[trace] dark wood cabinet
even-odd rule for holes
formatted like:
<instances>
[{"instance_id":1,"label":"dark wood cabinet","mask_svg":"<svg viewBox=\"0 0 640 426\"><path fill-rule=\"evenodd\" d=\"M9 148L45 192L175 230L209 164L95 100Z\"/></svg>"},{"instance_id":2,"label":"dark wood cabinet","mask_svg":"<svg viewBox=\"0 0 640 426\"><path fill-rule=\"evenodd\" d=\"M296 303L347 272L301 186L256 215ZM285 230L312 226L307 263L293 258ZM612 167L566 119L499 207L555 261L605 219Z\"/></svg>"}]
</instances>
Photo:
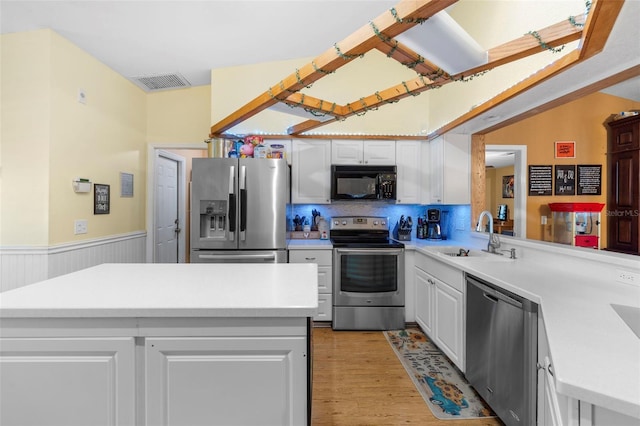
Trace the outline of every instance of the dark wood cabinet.
<instances>
[{"instance_id":1,"label":"dark wood cabinet","mask_svg":"<svg viewBox=\"0 0 640 426\"><path fill-rule=\"evenodd\" d=\"M640 255L639 243L640 239L640 168L639 164L640 156L640 115L609 122L607 165L608 173L607 214L608 222L607 249L614 251Z\"/></svg>"}]
</instances>

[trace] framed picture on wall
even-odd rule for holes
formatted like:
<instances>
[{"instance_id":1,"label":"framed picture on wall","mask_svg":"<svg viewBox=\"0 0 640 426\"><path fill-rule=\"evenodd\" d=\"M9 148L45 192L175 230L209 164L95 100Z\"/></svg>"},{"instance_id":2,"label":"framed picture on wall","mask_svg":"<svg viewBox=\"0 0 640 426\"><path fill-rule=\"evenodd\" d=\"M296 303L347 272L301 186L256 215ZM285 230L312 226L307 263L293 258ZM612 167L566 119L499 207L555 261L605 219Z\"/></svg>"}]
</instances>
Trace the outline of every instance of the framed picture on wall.
<instances>
[{"instance_id":1,"label":"framed picture on wall","mask_svg":"<svg viewBox=\"0 0 640 426\"><path fill-rule=\"evenodd\" d=\"M502 198L514 198L514 175L510 175L506 176L502 176Z\"/></svg>"},{"instance_id":2,"label":"framed picture on wall","mask_svg":"<svg viewBox=\"0 0 640 426\"><path fill-rule=\"evenodd\" d=\"M555 141L555 158L575 158L575 141Z\"/></svg>"},{"instance_id":3,"label":"framed picture on wall","mask_svg":"<svg viewBox=\"0 0 640 426\"><path fill-rule=\"evenodd\" d=\"M110 185L100 184L95 183L94 186L94 215L103 214L110 214Z\"/></svg>"}]
</instances>

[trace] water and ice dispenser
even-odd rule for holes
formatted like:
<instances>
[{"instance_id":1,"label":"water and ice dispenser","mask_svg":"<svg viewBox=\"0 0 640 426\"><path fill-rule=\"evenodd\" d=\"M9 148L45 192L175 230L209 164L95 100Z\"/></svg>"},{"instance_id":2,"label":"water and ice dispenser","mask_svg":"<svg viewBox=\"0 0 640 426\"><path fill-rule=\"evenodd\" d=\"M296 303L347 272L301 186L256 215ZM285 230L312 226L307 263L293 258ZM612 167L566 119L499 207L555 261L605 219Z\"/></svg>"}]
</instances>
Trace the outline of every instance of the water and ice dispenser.
<instances>
[{"instance_id":1,"label":"water and ice dispenser","mask_svg":"<svg viewBox=\"0 0 640 426\"><path fill-rule=\"evenodd\" d=\"M222 239L226 239L227 217L227 200L200 200L200 238Z\"/></svg>"}]
</instances>

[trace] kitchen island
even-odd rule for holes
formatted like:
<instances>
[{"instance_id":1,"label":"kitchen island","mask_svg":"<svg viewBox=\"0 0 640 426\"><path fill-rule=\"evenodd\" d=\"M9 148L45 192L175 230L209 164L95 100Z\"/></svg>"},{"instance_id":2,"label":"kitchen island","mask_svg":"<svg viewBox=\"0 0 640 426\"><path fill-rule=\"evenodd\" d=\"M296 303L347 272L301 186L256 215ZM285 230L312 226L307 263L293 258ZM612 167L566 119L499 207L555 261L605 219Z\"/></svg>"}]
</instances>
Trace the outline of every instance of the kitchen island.
<instances>
[{"instance_id":1,"label":"kitchen island","mask_svg":"<svg viewBox=\"0 0 640 426\"><path fill-rule=\"evenodd\" d=\"M130 425L257 424L299 425L308 423L310 407L310 320L317 308L317 266L309 264L235 265L231 264L104 264L0 294L0 368L0 424Z\"/></svg>"}]
</instances>

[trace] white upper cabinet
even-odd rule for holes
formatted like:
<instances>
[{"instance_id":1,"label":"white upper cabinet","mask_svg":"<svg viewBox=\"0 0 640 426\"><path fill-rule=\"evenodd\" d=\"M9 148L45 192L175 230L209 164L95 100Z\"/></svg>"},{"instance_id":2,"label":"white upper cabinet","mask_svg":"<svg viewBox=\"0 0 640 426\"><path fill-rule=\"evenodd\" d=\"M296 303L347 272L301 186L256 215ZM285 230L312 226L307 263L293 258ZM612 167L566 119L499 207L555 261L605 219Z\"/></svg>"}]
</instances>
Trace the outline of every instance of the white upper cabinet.
<instances>
[{"instance_id":1,"label":"white upper cabinet","mask_svg":"<svg viewBox=\"0 0 640 426\"><path fill-rule=\"evenodd\" d=\"M470 204L470 155L471 139L470 135L454 134L448 134L439 137L429 142L429 188L430 192L429 203L434 204Z\"/></svg>"},{"instance_id":2,"label":"white upper cabinet","mask_svg":"<svg viewBox=\"0 0 640 426\"><path fill-rule=\"evenodd\" d=\"M331 143L327 140L293 140L293 147L292 176L292 203L301 204L330 204L331 187L330 183L331 171Z\"/></svg>"},{"instance_id":3,"label":"white upper cabinet","mask_svg":"<svg viewBox=\"0 0 640 426\"><path fill-rule=\"evenodd\" d=\"M395 141L375 140L361 141L363 140L332 140L331 145L331 163L338 165L351 165L355 164L364 165L396 165L396 152Z\"/></svg>"},{"instance_id":4,"label":"white upper cabinet","mask_svg":"<svg viewBox=\"0 0 640 426\"><path fill-rule=\"evenodd\" d=\"M422 204L422 187L421 183L423 180L422 173L426 168L421 167L422 159L422 146L423 142L417 141L402 140L396 142L397 189L396 203L401 204Z\"/></svg>"}]
</instances>

